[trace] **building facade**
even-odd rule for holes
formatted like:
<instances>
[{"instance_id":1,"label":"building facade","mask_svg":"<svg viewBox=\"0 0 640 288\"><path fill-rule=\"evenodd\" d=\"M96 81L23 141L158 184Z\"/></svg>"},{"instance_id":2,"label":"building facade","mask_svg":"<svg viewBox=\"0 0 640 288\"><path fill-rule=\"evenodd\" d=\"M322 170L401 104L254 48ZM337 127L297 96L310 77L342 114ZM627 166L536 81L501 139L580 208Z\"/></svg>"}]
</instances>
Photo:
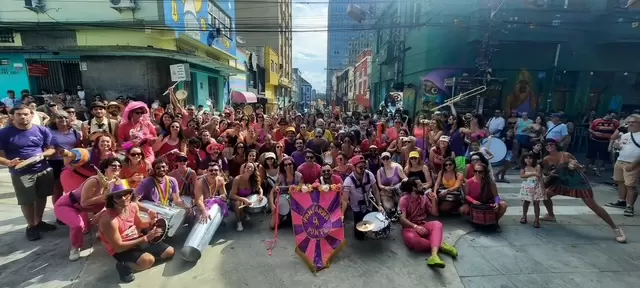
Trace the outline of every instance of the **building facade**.
<instances>
[{"instance_id":1,"label":"building facade","mask_svg":"<svg viewBox=\"0 0 640 288\"><path fill-rule=\"evenodd\" d=\"M0 90L16 90L29 89L36 94L45 89L51 91L75 90L76 86L82 85L91 101L94 94L101 94L109 100L121 96L132 96L143 101L151 101L158 98L172 83L169 68L172 64L188 63L190 67L190 80L179 83L178 88L189 92L188 103L203 104L210 98L217 108L224 107L229 94L229 77L245 73L236 67L235 6L235 0L205 1L159 1L124 1L116 5L108 1L40 1L41 5L26 6L24 1L7 1L0 12ZM169 99L159 98L165 103Z\"/></svg>"},{"instance_id":2,"label":"building facade","mask_svg":"<svg viewBox=\"0 0 640 288\"><path fill-rule=\"evenodd\" d=\"M350 4L355 4L362 8L372 15L375 11L376 0L356 0L352 1L330 0L328 7L328 32L327 55L327 94L331 93L330 89L333 73L340 72L349 66L353 66L358 62L358 57L363 50L369 48L372 40L374 32L371 28L373 21L373 17L369 17L360 24L346 14Z\"/></svg>"},{"instance_id":3,"label":"building facade","mask_svg":"<svg viewBox=\"0 0 640 288\"><path fill-rule=\"evenodd\" d=\"M370 107L370 97L369 78L371 71L372 51L369 49L365 49L360 55L354 69L355 79L355 100L357 105L359 109L364 109Z\"/></svg>"},{"instance_id":4,"label":"building facade","mask_svg":"<svg viewBox=\"0 0 640 288\"><path fill-rule=\"evenodd\" d=\"M292 102L296 108L301 109L300 107L304 104L303 101L304 101L301 97L300 84L300 80L302 77L300 70L297 68L293 68L292 73L292 87L291 92L292 90L291 96Z\"/></svg>"},{"instance_id":5,"label":"building facade","mask_svg":"<svg viewBox=\"0 0 640 288\"><path fill-rule=\"evenodd\" d=\"M275 88L275 95L276 99L280 105L291 102L292 92L292 67L293 63L292 54L292 4L291 0L245 0L236 2L236 15L238 23L236 27L238 35L243 43L238 45L242 47L267 46L272 48L281 62L278 68L280 74L278 77L278 84Z\"/></svg>"},{"instance_id":6,"label":"building facade","mask_svg":"<svg viewBox=\"0 0 640 288\"><path fill-rule=\"evenodd\" d=\"M304 104L302 110L306 109L312 102L312 97L311 99L312 93L312 86L307 80L302 77L301 76L299 81L300 85L301 98Z\"/></svg>"},{"instance_id":7,"label":"building facade","mask_svg":"<svg viewBox=\"0 0 640 288\"><path fill-rule=\"evenodd\" d=\"M580 118L591 110L595 110L600 114L608 110L628 110L640 107L640 58L635 51L640 50L640 4L626 9L619 8L619 1L586 0L580 1L504 1L498 11L490 11L486 1L452 0L448 1L431 0L424 2L393 2L379 8L376 27L414 26L409 29L377 29L373 49L372 71L370 78L375 107L388 100L390 91L403 91L403 105L412 113L437 104L452 96L481 85L487 77L486 68L490 68L491 81L487 81L487 90L479 102L473 99L456 103L457 111L480 109L486 111L495 109L537 112L564 111L571 117ZM489 27L489 29L472 29L468 27ZM426 21L439 25L425 25ZM501 1L495 1L495 10Z\"/></svg>"}]
</instances>

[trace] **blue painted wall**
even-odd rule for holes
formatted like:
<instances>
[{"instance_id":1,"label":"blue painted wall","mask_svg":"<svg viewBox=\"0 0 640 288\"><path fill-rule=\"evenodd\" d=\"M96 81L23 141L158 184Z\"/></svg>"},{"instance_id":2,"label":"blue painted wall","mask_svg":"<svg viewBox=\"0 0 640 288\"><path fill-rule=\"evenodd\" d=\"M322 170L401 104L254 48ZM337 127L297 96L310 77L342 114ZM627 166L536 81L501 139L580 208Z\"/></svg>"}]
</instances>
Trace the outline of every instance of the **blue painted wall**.
<instances>
[{"instance_id":1,"label":"blue painted wall","mask_svg":"<svg viewBox=\"0 0 640 288\"><path fill-rule=\"evenodd\" d=\"M165 24L176 31L176 36L182 34L186 34L206 45L216 48L231 54L235 56L236 45L235 41L236 37L235 26L235 0L222 0L216 1L218 7L222 9L231 19L231 28L230 37L221 36L212 41L208 40L211 31L214 30L211 26L208 11L210 5L215 5L206 0L166 0L164 3Z\"/></svg>"},{"instance_id":2,"label":"blue painted wall","mask_svg":"<svg viewBox=\"0 0 640 288\"><path fill-rule=\"evenodd\" d=\"M195 78L196 84L196 90L197 92L195 104L196 106L201 105L202 105L207 108L206 100L209 99L210 92L209 89L209 79L208 74L200 72L195 72L196 80Z\"/></svg>"},{"instance_id":3,"label":"blue painted wall","mask_svg":"<svg viewBox=\"0 0 640 288\"><path fill-rule=\"evenodd\" d=\"M0 54L0 60L8 60L8 65L0 65L0 99L5 99L7 90L14 90L18 100L21 96L20 91L24 89L29 89L29 79L27 69L27 67L24 56L20 54Z\"/></svg>"}]
</instances>

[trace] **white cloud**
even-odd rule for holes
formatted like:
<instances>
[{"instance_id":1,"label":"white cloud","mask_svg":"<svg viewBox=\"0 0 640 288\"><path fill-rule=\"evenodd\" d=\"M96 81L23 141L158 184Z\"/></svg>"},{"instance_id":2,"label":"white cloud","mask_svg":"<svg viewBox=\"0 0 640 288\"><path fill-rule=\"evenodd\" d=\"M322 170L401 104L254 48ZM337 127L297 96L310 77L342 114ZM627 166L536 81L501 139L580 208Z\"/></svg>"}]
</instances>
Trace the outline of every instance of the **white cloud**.
<instances>
[{"instance_id":1,"label":"white cloud","mask_svg":"<svg viewBox=\"0 0 640 288\"><path fill-rule=\"evenodd\" d=\"M327 57L326 53L327 47L327 28L328 6L325 2L304 4L297 3L293 5L292 15L293 37L293 67L300 69L304 78L311 83L314 89L321 92L325 91L326 83L326 73L325 69L327 61Z\"/></svg>"}]
</instances>

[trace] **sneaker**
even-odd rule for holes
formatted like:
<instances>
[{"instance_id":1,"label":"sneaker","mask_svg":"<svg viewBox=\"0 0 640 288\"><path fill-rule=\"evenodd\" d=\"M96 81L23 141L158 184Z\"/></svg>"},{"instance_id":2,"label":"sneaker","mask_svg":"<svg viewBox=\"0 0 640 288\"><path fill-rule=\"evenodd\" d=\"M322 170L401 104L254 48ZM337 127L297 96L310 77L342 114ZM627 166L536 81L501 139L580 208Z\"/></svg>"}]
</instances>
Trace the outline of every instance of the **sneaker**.
<instances>
[{"instance_id":1,"label":"sneaker","mask_svg":"<svg viewBox=\"0 0 640 288\"><path fill-rule=\"evenodd\" d=\"M250 221L251 218L250 217L248 214L245 214L244 221Z\"/></svg>"},{"instance_id":2,"label":"sneaker","mask_svg":"<svg viewBox=\"0 0 640 288\"><path fill-rule=\"evenodd\" d=\"M605 205L609 207L619 208L623 209L627 207L627 205L626 201L623 201L619 200L615 202L606 203Z\"/></svg>"},{"instance_id":3,"label":"sneaker","mask_svg":"<svg viewBox=\"0 0 640 288\"><path fill-rule=\"evenodd\" d=\"M238 232L240 232L244 230L243 227L242 223L241 222L237 222L236 228Z\"/></svg>"},{"instance_id":4,"label":"sneaker","mask_svg":"<svg viewBox=\"0 0 640 288\"><path fill-rule=\"evenodd\" d=\"M35 241L41 239L40 231L35 227L27 227L26 230L26 236L28 241Z\"/></svg>"},{"instance_id":5,"label":"sneaker","mask_svg":"<svg viewBox=\"0 0 640 288\"><path fill-rule=\"evenodd\" d=\"M116 269L118 272L121 281L127 283L129 283L135 280L135 276L133 274L133 270L129 267L123 262L117 262L116 265Z\"/></svg>"},{"instance_id":6,"label":"sneaker","mask_svg":"<svg viewBox=\"0 0 640 288\"><path fill-rule=\"evenodd\" d=\"M57 226L44 222L40 222L35 226L39 231L44 232L51 232L57 230Z\"/></svg>"},{"instance_id":7,"label":"sneaker","mask_svg":"<svg viewBox=\"0 0 640 288\"><path fill-rule=\"evenodd\" d=\"M627 206L623 213L625 215L623 216L633 217L634 215L634 207L630 206Z\"/></svg>"},{"instance_id":8,"label":"sneaker","mask_svg":"<svg viewBox=\"0 0 640 288\"><path fill-rule=\"evenodd\" d=\"M453 257L457 257L458 256L458 252L456 248L449 244L445 242L443 242L440 248L441 251Z\"/></svg>"},{"instance_id":9,"label":"sneaker","mask_svg":"<svg viewBox=\"0 0 640 288\"><path fill-rule=\"evenodd\" d=\"M427 265L431 267L442 268L443 268L446 266L444 262L440 259L438 255L431 255L427 260Z\"/></svg>"},{"instance_id":10,"label":"sneaker","mask_svg":"<svg viewBox=\"0 0 640 288\"><path fill-rule=\"evenodd\" d=\"M621 228L616 228L615 230L614 228L615 237L616 241L620 243L626 243L626 236L624 232Z\"/></svg>"},{"instance_id":11,"label":"sneaker","mask_svg":"<svg viewBox=\"0 0 640 288\"><path fill-rule=\"evenodd\" d=\"M71 261L75 261L79 259L80 257L80 248L71 248L69 255L69 260Z\"/></svg>"}]
</instances>

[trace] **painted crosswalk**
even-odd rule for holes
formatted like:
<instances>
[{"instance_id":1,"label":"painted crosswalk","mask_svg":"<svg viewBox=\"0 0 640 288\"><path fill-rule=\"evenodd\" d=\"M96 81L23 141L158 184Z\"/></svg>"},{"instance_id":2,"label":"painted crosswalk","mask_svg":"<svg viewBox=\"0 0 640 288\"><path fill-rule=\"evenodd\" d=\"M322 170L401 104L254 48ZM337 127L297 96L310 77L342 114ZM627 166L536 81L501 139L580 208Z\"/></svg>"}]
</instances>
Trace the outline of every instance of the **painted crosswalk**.
<instances>
[{"instance_id":1,"label":"painted crosswalk","mask_svg":"<svg viewBox=\"0 0 640 288\"><path fill-rule=\"evenodd\" d=\"M512 182L508 183L497 183L499 194L501 198L507 202L509 206L506 215L511 216L518 216L523 214L522 201L520 195L520 182L517 178L507 177ZM585 205L581 199L564 196L553 196L554 209L554 213L559 216L580 215L593 215L595 214ZM608 207L604 206L603 208L611 215L623 215L623 209ZM541 203L541 214L545 214L547 211ZM528 214L533 214L533 206L530 204ZM604 205L604 203L599 204Z\"/></svg>"}]
</instances>

